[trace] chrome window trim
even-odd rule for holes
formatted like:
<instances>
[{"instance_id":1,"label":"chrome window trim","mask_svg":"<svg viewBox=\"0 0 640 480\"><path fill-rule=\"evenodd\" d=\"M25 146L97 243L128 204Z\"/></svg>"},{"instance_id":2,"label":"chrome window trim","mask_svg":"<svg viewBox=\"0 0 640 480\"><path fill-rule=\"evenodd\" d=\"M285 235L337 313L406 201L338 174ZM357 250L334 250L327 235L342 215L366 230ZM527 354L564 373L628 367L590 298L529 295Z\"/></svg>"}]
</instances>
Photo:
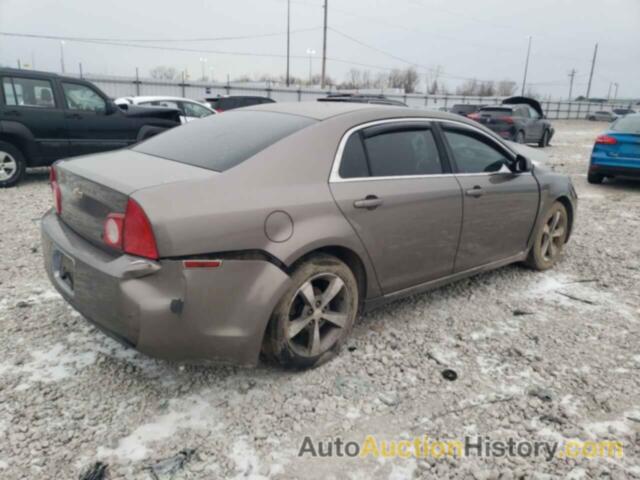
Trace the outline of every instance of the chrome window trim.
<instances>
[{"instance_id":1,"label":"chrome window trim","mask_svg":"<svg viewBox=\"0 0 640 480\"><path fill-rule=\"evenodd\" d=\"M431 124L438 123L447 123L462 127L479 133L491 141L499 145L515 159L516 155L508 146L499 144L497 141L481 129L467 123L446 119L419 117L404 117L398 118L370 121L351 128L344 133L339 143L338 148L334 157L329 179L329 183L359 182L364 181L402 180L411 179L436 178L456 176L488 176L504 172L457 173L387 176L342 178L339 173L342 158L346 144L351 135L363 129L373 126L387 124L411 122L422 122Z\"/></svg>"}]
</instances>

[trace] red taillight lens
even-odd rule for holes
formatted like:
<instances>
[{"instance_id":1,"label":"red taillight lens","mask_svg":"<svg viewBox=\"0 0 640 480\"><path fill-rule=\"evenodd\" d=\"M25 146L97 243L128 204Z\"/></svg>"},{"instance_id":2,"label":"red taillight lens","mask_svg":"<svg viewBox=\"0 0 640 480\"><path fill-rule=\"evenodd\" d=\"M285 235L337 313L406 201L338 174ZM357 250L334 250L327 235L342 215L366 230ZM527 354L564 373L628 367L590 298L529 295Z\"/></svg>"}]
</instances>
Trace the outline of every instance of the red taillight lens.
<instances>
[{"instance_id":1,"label":"red taillight lens","mask_svg":"<svg viewBox=\"0 0 640 480\"><path fill-rule=\"evenodd\" d=\"M104 225L103 236L104 242L109 246L115 248L122 249L123 243L124 214L116 213L112 213L108 215Z\"/></svg>"},{"instance_id":2,"label":"red taillight lens","mask_svg":"<svg viewBox=\"0 0 640 480\"><path fill-rule=\"evenodd\" d=\"M596 139L595 143L598 144L603 144L612 145L617 143L617 139L613 137L606 135L599 135Z\"/></svg>"},{"instance_id":3,"label":"red taillight lens","mask_svg":"<svg viewBox=\"0 0 640 480\"><path fill-rule=\"evenodd\" d=\"M52 190L54 205L56 211L59 216L62 210L62 203L61 192L57 178L57 174L56 170L53 165L50 169L50 185Z\"/></svg>"},{"instance_id":4,"label":"red taillight lens","mask_svg":"<svg viewBox=\"0 0 640 480\"><path fill-rule=\"evenodd\" d=\"M214 108L214 110L218 113L222 113L224 110L220 108Z\"/></svg>"},{"instance_id":5,"label":"red taillight lens","mask_svg":"<svg viewBox=\"0 0 640 480\"><path fill-rule=\"evenodd\" d=\"M202 268L219 268L222 264L222 260L183 260L183 266L185 269Z\"/></svg>"},{"instance_id":6,"label":"red taillight lens","mask_svg":"<svg viewBox=\"0 0 640 480\"><path fill-rule=\"evenodd\" d=\"M134 200L130 198L128 201L124 218L123 233L123 248L124 252L135 255L152 259L158 259L158 253L154 234L149 220L141 206Z\"/></svg>"},{"instance_id":7,"label":"red taillight lens","mask_svg":"<svg viewBox=\"0 0 640 480\"><path fill-rule=\"evenodd\" d=\"M508 116L504 116L496 119L496 120L501 121L508 124L513 124L514 122L513 118Z\"/></svg>"},{"instance_id":8,"label":"red taillight lens","mask_svg":"<svg viewBox=\"0 0 640 480\"><path fill-rule=\"evenodd\" d=\"M477 113L471 113L467 115L467 118L474 120L476 120L476 121L480 119L480 115Z\"/></svg>"},{"instance_id":9,"label":"red taillight lens","mask_svg":"<svg viewBox=\"0 0 640 480\"><path fill-rule=\"evenodd\" d=\"M141 206L134 199L129 199L126 208L125 214L119 213L112 213L108 215L103 227L103 239L106 245L119 249L126 253L155 260L159 257L154 234L149 220Z\"/></svg>"}]
</instances>

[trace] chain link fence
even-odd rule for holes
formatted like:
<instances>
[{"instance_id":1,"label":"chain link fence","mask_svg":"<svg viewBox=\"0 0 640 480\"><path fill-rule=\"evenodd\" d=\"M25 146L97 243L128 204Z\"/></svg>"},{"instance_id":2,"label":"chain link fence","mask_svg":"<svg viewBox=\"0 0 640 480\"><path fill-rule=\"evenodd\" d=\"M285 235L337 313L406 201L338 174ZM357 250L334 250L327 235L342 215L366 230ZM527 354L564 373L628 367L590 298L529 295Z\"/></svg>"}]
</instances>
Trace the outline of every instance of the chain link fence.
<instances>
[{"instance_id":1,"label":"chain link fence","mask_svg":"<svg viewBox=\"0 0 640 480\"><path fill-rule=\"evenodd\" d=\"M89 75L84 75L84 79L91 81L113 98L132 96L174 96L202 100L206 97L230 95L252 95L269 97L278 102L314 101L331 93L335 93L336 89L325 89L296 86L273 86L269 83L221 83L202 81L193 81L145 79L134 77L124 77ZM404 94L395 92L381 92L390 99L402 101L410 107L435 110L449 109L456 104L468 104L489 105L500 104L504 97L488 97L449 95ZM589 102L544 100L541 104L548 119L584 119L591 113L598 111L610 111L615 108L634 108L629 102ZM365 92L372 93L372 89ZM345 93L352 92L340 90Z\"/></svg>"}]
</instances>

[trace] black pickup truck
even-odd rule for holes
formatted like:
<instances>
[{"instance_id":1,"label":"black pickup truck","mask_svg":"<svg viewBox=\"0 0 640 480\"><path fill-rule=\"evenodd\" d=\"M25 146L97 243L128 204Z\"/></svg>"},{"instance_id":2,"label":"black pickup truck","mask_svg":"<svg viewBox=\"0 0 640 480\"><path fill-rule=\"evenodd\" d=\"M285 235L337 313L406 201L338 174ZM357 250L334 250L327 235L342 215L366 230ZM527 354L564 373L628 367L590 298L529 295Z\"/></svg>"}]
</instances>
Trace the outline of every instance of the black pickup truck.
<instances>
[{"instance_id":1,"label":"black pickup truck","mask_svg":"<svg viewBox=\"0 0 640 480\"><path fill-rule=\"evenodd\" d=\"M118 108L109 97L94 85L85 80L50 73L16 69L0 68L0 188L16 185L24 175L27 167L48 166L58 159L125 147L180 124L179 110L165 108L147 108L131 106L126 112Z\"/></svg>"}]
</instances>

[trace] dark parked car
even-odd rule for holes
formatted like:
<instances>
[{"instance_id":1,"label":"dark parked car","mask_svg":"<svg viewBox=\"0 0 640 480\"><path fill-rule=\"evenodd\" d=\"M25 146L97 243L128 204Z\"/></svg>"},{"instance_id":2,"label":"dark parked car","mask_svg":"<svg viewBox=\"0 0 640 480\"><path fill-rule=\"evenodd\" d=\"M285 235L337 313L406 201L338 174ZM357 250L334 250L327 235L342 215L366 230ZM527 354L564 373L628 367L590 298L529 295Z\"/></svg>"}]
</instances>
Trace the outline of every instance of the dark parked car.
<instances>
[{"instance_id":1,"label":"dark parked car","mask_svg":"<svg viewBox=\"0 0 640 480\"><path fill-rule=\"evenodd\" d=\"M619 117L622 116L629 114L634 114L636 113L635 110L628 108L615 108L617 109L613 109L613 113L617 116Z\"/></svg>"},{"instance_id":2,"label":"dark parked car","mask_svg":"<svg viewBox=\"0 0 640 480\"><path fill-rule=\"evenodd\" d=\"M338 93L334 94L330 94L323 98L319 98L318 101L323 102L343 102L364 103L395 106L407 106L405 103L395 100L390 99L382 95L353 94L345 93Z\"/></svg>"},{"instance_id":3,"label":"dark parked car","mask_svg":"<svg viewBox=\"0 0 640 480\"><path fill-rule=\"evenodd\" d=\"M469 116L467 115L477 112L481 108L486 105L468 104L455 104L450 110L451 113L453 113L464 116Z\"/></svg>"},{"instance_id":4,"label":"dark parked car","mask_svg":"<svg viewBox=\"0 0 640 480\"><path fill-rule=\"evenodd\" d=\"M276 103L273 99L267 97L257 96L220 96L216 97L209 97L204 100L207 103L218 113L225 111L244 107L269 103Z\"/></svg>"},{"instance_id":5,"label":"dark parked car","mask_svg":"<svg viewBox=\"0 0 640 480\"><path fill-rule=\"evenodd\" d=\"M51 73L0 68L0 161L0 188L15 185L23 176L27 167L46 166L61 158L92 153L125 147L180 124L179 112L175 109L131 107L126 113L117 107L103 92L90 82L80 79L60 76Z\"/></svg>"},{"instance_id":6,"label":"dark parked car","mask_svg":"<svg viewBox=\"0 0 640 480\"><path fill-rule=\"evenodd\" d=\"M540 148L548 145L554 133L554 129L551 124L546 118L539 102L527 97L511 97L503 101L501 105L483 107L477 112L469 115L468 117L477 121L506 139L520 143L536 143Z\"/></svg>"},{"instance_id":7,"label":"dark parked car","mask_svg":"<svg viewBox=\"0 0 640 480\"><path fill-rule=\"evenodd\" d=\"M444 113L368 104L300 102L256 106L204 118L127 149L58 162L51 170L54 207L41 221L44 259L50 280L63 297L89 320L124 343L159 357L186 360L220 359L255 364L261 351L288 366L310 367L330 357L344 344L361 311L517 261L539 270L550 269L558 260L571 233L578 203L570 178L533 164L494 133L463 117Z\"/></svg>"}]
</instances>

